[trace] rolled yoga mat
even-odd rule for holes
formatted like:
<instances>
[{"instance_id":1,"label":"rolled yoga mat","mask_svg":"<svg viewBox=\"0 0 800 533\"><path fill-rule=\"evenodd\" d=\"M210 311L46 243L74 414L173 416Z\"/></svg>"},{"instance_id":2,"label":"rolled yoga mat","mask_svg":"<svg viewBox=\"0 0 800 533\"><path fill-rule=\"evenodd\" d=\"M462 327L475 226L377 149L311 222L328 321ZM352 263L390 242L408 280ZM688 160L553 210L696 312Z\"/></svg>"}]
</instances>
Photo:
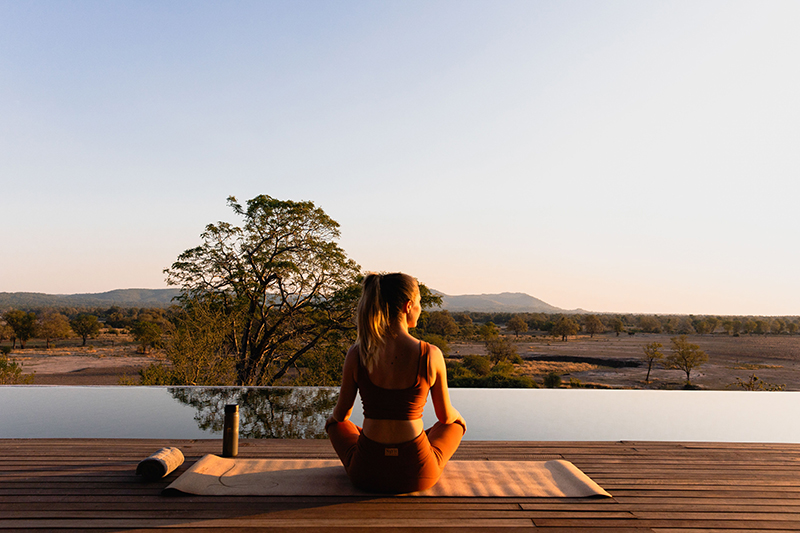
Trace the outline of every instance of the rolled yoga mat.
<instances>
[{"instance_id":1,"label":"rolled yoga mat","mask_svg":"<svg viewBox=\"0 0 800 533\"><path fill-rule=\"evenodd\" d=\"M302 460L223 458L213 455L206 455L163 490L163 494L230 495L331 496L364 495L370 494L353 487L341 463L335 460ZM414 496L457 497L573 497L612 496L570 462L562 460L547 461L449 461L439 482L433 488L409 494Z\"/></svg>"},{"instance_id":2,"label":"rolled yoga mat","mask_svg":"<svg viewBox=\"0 0 800 533\"><path fill-rule=\"evenodd\" d=\"M152 455L138 463L136 471L136 475L140 475L148 479L154 479L163 478L181 465L184 461L184 457L182 453L178 448L172 447L167 447L159 450Z\"/></svg>"}]
</instances>

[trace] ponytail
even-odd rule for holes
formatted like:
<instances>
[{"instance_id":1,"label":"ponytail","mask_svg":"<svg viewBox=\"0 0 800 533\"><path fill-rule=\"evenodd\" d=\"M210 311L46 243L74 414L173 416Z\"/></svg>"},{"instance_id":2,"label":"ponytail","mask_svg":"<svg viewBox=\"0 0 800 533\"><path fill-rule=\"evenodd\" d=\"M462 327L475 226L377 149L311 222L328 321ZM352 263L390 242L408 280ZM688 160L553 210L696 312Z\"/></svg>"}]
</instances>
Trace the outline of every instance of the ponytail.
<instances>
[{"instance_id":1,"label":"ponytail","mask_svg":"<svg viewBox=\"0 0 800 533\"><path fill-rule=\"evenodd\" d=\"M372 371L378 360L391 324L398 316L404 304L409 300L413 300L419 289L417 282L413 277L402 273L383 274L375 273L368 273L363 281L361 297L358 302L356 322L357 330L357 343L361 363L368 372Z\"/></svg>"}]
</instances>

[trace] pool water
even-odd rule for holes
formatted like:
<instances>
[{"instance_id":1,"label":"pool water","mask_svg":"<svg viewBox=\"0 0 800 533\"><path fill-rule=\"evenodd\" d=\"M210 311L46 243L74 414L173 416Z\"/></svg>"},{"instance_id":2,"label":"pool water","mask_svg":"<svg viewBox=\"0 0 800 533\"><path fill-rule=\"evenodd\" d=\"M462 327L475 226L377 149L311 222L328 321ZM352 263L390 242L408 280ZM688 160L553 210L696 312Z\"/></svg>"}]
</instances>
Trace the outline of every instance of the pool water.
<instances>
[{"instance_id":1,"label":"pool water","mask_svg":"<svg viewBox=\"0 0 800 533\"><path fill-rule=\"evenodd\" d=\"M659 441L776 442L800 443L800 425L793 422L800 417L800 392L588 390L552 389L451 389L451 400L468 422L467 440L596 441L642 440ZM240 406L240 438L324 438L324 422L335 404L338 392L335 388L77 387L2 386L0 393L0 438L170 438L174 439L215 438L221 436L224 405L234 402ZM424 418L426 428L436 422L430 400ZM358 398L351 418L359 425L363 419Z\"/></svg>"}]
</instances>

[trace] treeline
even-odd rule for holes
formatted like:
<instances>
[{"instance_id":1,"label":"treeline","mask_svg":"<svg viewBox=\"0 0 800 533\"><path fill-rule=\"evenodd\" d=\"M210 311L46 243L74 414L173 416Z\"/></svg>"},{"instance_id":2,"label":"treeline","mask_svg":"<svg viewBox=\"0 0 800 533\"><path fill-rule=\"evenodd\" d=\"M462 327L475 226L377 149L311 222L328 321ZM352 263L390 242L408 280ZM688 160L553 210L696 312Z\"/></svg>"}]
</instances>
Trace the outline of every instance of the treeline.
<instances>
[{"instance_id":1,"label":"treeline","mask_svg":"<svg viewBox=\"0 0 800 533\"><path fill-rule=\"evenodd\" d=\"M42 308L31 311L12 309L0 314L0 343L6 341L11 345L2 347L5 354L18 347L23 350L30 339L43 339L48 349L56 341L77 337L81 337L85 346L88 338L93 338L104 329L110 334L131 333L138 340L143 341L142 350L146 352L148 348L160 345L162 336L170 332L171 315L174 311L157 308L123 308L114 306L107 308L84 309L68 308Z\"/></svg>"},{"instance_id":2,"label":"treeline","mask_svg":"<svg viewBox=\"0 0 800 533\"><path fill-rule=\"evenodd\" d=\"M493 328L500 327L516 335L525 333L550 335L563 338L582 333L590 335L612 332L616 334L656 333L675 334L726 334L730 335L749 334L797 334L800 329L800 316L765 317L692 315L582 314L510 313L464 312L452 313L446 310L423 312L417 332L428 339L460 340L465 341L484 340L493 334Z\"/></svg>"}]
</instances>

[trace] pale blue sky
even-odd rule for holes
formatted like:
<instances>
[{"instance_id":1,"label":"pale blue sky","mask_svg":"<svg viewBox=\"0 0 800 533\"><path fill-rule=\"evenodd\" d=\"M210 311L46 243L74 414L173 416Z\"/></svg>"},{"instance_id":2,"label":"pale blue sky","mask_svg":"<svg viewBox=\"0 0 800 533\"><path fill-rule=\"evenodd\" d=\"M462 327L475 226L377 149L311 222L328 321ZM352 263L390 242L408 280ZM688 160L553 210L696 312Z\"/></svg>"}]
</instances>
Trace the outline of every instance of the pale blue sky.
<instances>
[{"instance_id":1,"label":"pale blue sky","mask_svg":"<svg viewBox=\"0 0 800 533\"><path fill-rule=\"evenodd\" d=\"M800 1L398 1L320 2L0 1L0 290L57 293L100 292L117 288L165 286L162 272L182 251L197 244L205 223L235 219L224 201L229 194L243 201L258 194L314 202L341 224L341 247L366 270L403 270L447 294L525 292L559 307L624 312L800 315L798 230L800 181Z\"/></svg>"}]
</instances>

